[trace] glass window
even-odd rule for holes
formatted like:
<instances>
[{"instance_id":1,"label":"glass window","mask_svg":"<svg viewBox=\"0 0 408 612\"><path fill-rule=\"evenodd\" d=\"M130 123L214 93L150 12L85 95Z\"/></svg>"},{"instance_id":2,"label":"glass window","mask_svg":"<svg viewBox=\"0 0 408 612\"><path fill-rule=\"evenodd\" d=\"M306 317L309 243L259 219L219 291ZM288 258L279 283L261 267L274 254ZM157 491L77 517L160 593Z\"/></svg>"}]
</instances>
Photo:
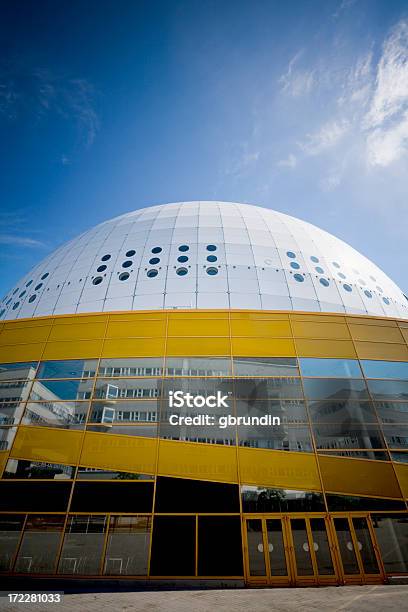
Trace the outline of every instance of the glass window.
<instances>
[{"instance_id":1,"label":"glass window","mask_svg":"<svg viewBox=\"0 0 408 612\"><path fill-rule=\"evenodd\" d=\"M97 380L94 393L94 398L119 399L132 399L153 398L160 397L161 393L162 380L157 378L138 378L118 379L114 380L101 378Z\"/></svg>"},{"instance_id":2,"label":"glass window","mask_svg":"<svg viewBox=\"0 0 408 612\"><path fill-rule=\"evenodd\" d=\"M150 574L158 576L195 576L195 570L196 516L155 516L153 528L153 535L151 555Z\"/></svg>"},{"instance_id":3,"label":"glass window","mask_svg":"<svg viewBox=\"0 0 408 612\"><path fill-rule=\"evenodd\" d=\"M227 358L205 357L200 358L196 357L189 357L173 358L169 357L166 361L166 376L197 376L201 377L208 376L219 376L219 377L231 375L231 360Z\"/></svg>"},{"instance_id":4,"label":"glass window","mask_svg":"<svg viewBox=\"0 0 408 612\"><path fill-rule=\"evenodd\" d=\"M90 398L93 386L93 380L88 379L86 380L50 380L34 381L30 394L30 400L35 401L47 401L49 402L61 400L84 400Z\"/></svg>"},{"instance_id":5,"label":"glass window","mask_svg":"<svg viewBox=\"0 0 408 612\"><path fill-rule=\"evenodd\" d=\"M237 485L193 480L181 478L158 477L156 484L155 512L166 513L239 513L240 509L239 500L239 489Z\"/></svg>"},{"instance_id":6,"label":"glass window","mask_svg":"<svg viewBox=\"0 0 408 612\"><path fill-rule=\"evenodd\" d=\"M148 567L148 557L150 541L151 527L151 518L142 516L126 516L118 517L112 516L110 519L109 530L104 567L104 574L109 575L147 575Z\"/></svg>"},{"instance_id":7,"label":"glass window","mask_svg":"<svg viewBox=\"0 0 408 612\"><path fill-rule=\"evenodd\" d=\"M305 395L309 400L318 399L326 399L330 400L351 399L357 400L360 399L369 399L364 380L348 379L337 379L303 379Z\"/></svg>"},{"instance_id":8,"label":"glass window","mask_svg":"<svg viewBox=\"0 0 408 612\"><path fill-rule=\"evenodd\" d=\"M347 400L331 401L326 401L313 401L308 403L309 412L312 422L317 423L343 423L347 424L352 423L366 422L367 423L372 422L377 423L377 418L372 403L367 401L351 401Z\"/></svg>"},{"instance_id":9,"label":"glass window","mask_svg":"<svg viewBox=\"0 0 408 612\"><path fill-rule=\"evenodd\" d=\"M68 360L66 361L49 361L41 362L36 378L41 379L49 379L82 378L89 378L95 376L97 361L95 360Z\"/></svg>"},{"instance_id":10,"label":"glass window","mask_svg":"<svg viewBox=\"0 0 408 612\"><path fill-rule=\"evenodd\" d=\"M163 358L125 358L123 359L101 359L98 371L98 376L109 377L134 377L161 376L163 372Z\"/></svg>"},{"instance_id":11,"label":"glass window","mask_svg":"<svg viewBox=\"0 0 408 612\"><path fill-rule=\"evenodd\" d=\"M305 518L298 518L296 519L290 519L291 530L296 562L296 571L299 576L313 575L314 572L311 558L310 547L307 531Z\"/></svg>"},{"instance_id":12,"label":"glass window","mask_svg":"<svg viewBox=\"0 0 408 612\"><path fill-rule=\"evenodd\" d=\"M27 400L32 383L25 381L12 381L6 382L0 382L0 425L13 425L19 422L24 409L24 402Z\"/></svg>"},{"instance_id":13,"label":"glass window","mask_svg":"<svg viewBox=\"0 0 408 612\"><path fill-rule=\"evenodd\" d=\"M392 460L396 462L407 463L408 463L408 452L392 452L391 455Z\"/></svg>"},{"instance_id":14,"label":"glass window","mask_svg":"<svg viewBox=\"0 0 408 612\"><path fill-rule=\"evenodd\" d=\"M37 367L37 362L21 362L19 363L4 363L0 364L0 381L23 380L33 380Z\"/></svg>"},{"instance_id":15,"label":"glass window","mask_svg":"<svg viewBox=\"0 0 408 612\"><path fill-rule=\"evenodd\" d=\"M104 535L106 527L106 516L78 515L74 515L68 517L63 546L60 559L58 573L61 574L96 575L100 573L101 559L104 541Z\"/></svg>"},{"instance_id":16,"label":"glass window","mask_svg":"<svg viewBox=\"0 0 408 612\"><path fill-rule=\"evenodd\" d=\"M99 425L87 425L87 431L91 431L99 433L118 435L146 437L158 437L158 424L144 425L138 425L134 424L130 425L110 425L106 423Z\"/></svg>"},{"instance_id":17,"label":"glass window","mask_svg":"<svg viewBox=\"0 0 408 612\"><path fill-rule=\"evenodd\" d=\"M362 375L358 360L346 359L338 359L324 358L320 359L314 358L300 358L299 360L302 373L304 377L345 378L361 378Z\"/></svg>"},{"instance_id":18,"label":"glass window","mask_svg":"<svg viewBox=\"0 0 408 612\"><path fill-rule=\"evenodd\" d=\"M313 431L317 449L323 448L362 449L380 449L385 447L382 435L379 426L375 424L347 423L341 424L325 424L313 425Z\"/></svg>"},{"instance_id":19,"label":"glass window","mask_svg":"<svg viewBox=\"0 0 408 612\"><path fill-rule=\"evenodd\" d=\"M366 360L361 360L361 364L364 374L367 378L392 379L399 379L408 380L408 362L394 362L388 361Z\"/></svg>"},{"instance_id":20,"label":"glass window","mask_svg":"<svg viewBox=\"0 0 408 612\"><path fill-rule=\"evenodd\" d=\"M11 570L14 557L20 537L20 534L24 523L25 515L0 515L0 571L5 572Z\"/></svg>"},{"instance_id":21,"label":"glass window","mask_svg":"<svg viewBox=\"0 0 408 612\"><path fill-rule=\"evenodd\" d=\"M341 495L326 493L326 497L328 505L329 511L333 512L340 511L359 511L382 510L396 510L405 509L404 501L400 500L386 499L378 498L362 497L346 495Z\"/></svg>"},{"instance_id":22,"label":"glass window","mask_svg":"<svg viewBox=\"0 0 408 612\"><path fill-rule=\"evenodd\" d=\"M383 451L363 450L337 450L318 450L322 457L323 456L327 455L348 457L353 458L367 459L379 461L389 461L390 459L388 453Z\"/></svg>"},{"instance_id":23,"label":"glass window","mask_svg":"<svg viewBox=\"0 0 408 612\"><path fill-rule=\"evenodd\" d=\"M38 426L59 427L66 429L82 429L85 422L89 406L89 402L75 401L69 402L65 401L57 402L43 400L45 401L33 402L28 403L22 420L22 424L29 424Z\"/></svg>"},{"instance_id":24,"label":"glass window","mask_svg":"<svg viewBox=\"0 0 408 612\"><path fill-rule=\"evenodd\" d=\"M56 481L50 482L38 480L35 481L27 480L23 482L4 479L0 481L0 511L33 512L66 512L72 486L72 482Z\"/></svg>"},{"instance_id":25,"label":"glass window","mask_svg":"<svg viewBox=\"0 0 408 612\"><path fill-rule=\"evenodd\" d=\"M14 572L29 573L53 573L65 519L65 515L30 515L27 519L21 544L14 568Z\"/></svg>"},{"instance_id":26,"label":"glass window","mask_svg":"<svg viewBox=\"0 0 408 612\"><path fill-rule=\"evenodd\" d=\"M73 479L75 472L75 467L57 464L42 462L37 462L15 459L9 459L6 466L3 476L3 478L16 479L53 479L58 480Z\"/></svg>"},{"instance_id":27,"label":"glass window","mask_svg":"<svg viewBox=\"0 0 408 612\"><path fill-rule=\"evenodd\" d=\"M374 380L368 380L367 383L372 396L376 399L393 399L408 400L408 381Z\"/></svg>"},{"instance_id":28,"label":"glass window","mask_svg":"<svg viewBox=\"0 0 408 612\"><path fill-rule=\"evenodd\" d=\"M372 522L381 553L386 573L391 574L404 573L408 573L408 518L406 514L402 515L397 515L372 515Z\"/></svg>"},{"instance_id":29,"label":"glass window","mask_svg":"<svg viewBox=\"0 0 408 612\"><path fill-rule=\"evenodd\" d=\"M102 401L92 401L89 421L96 423L127 423L150 422L154 422L158 421L159 405L157 400L106 400Z\"/></svg>"},{"instance_id":30,"label":"glass window","mask_svg":"<svg viewBox=\"0 0 408 612\"><path fill-rule=\"evenodd\" d=\"M129 472L125 472L85 467L78 467L76 479L79 480L88 480L92 481L105 480L154 480L154 476L152 475Z\"/></svg>"},{"instance_id":31,"label":"glass window","mask_svg":"<svg viewBox=\"0 0 408 612\"><path fill-rule=\"evenodd\" d=\"M198 575L205 576L243 576L243 571L241 530L240 517L236 517L232 516L228 517L200 516L198 519Z\"/></svg>"},{"instance_id":32,"label":"glass window","mask_svg":"<svg viewBox=\"0 0 408 612\"><path fill-rule=\"evenodd\" d=\"M334 573L332 555L330 549L325 520L322 518L310 518L310 526L312 534L313 544L317 565L318 573L321 575L333 575Z\"/></svg>"},{"instance_id":33,"label":"glass window","mask_svg":"<svg viewBox=\"0 0 408 612\"><path fill-rule=\"evenodd\" d=\"M385 425L385 423L382 427L384 434L387 443L390 448L401 449L408 449L408 425Z\"/></svg>"},{"instance_id":34,"label":"glass window","mask_svg":"<svg viewBox=\"0 0 408 612\"><path fill-rule=\"evenodd\" d=\"M12 444L16 433L17 429L16 427L0 427L0 451L5 451L11 449Z\"/></svg>"},{"instance_id":35,"label":"glass window","mask_svg":"<svg viewBox=\"0 0 408 612\"><path fill-rule=\"evenodd\" d=\"M271 378L235 379L234 384L236 398L248 398L254 401L258 399L303 399L303 395L301 385L300 378L284 377Z\"/></svg>"},{"instance_id":36,"label":"glass window","mask_svg":"<svg viewBox=\"0 0 408 612\"><path fill-rule=\"evenodd\" d=\"M262 512L316 512L325 511L325 506L322 493L314 492L284 489L277 489L245 485L241 487L242 505L243 512L255 513Z\"/></svg>"},{"instance_id":37,"label":"glass window","mask_svg":"<svg viewBox=\"0 0 408 612\"><path fill-rule=\"evenodd\" d=\"M299 376L299 371L296 358L249 357L233 357L234 372L234 376Z\"/></svg>"},{"instance_id":38,"label":"glass window","mask_svg":"<svg viewBox=\"0 0 408 612\"><path fill-rule=\"evenodd\" d=\"M279 450L309 452L313 451L310 431L308 426L285 425L264 427L266 426L238 425L238 441L240 446L255 448L262 448Z\"/></svg>"},{"instance_id":39,"label":"glass window","mask_svg":"<svg viewBox=\"0 0 408 612\"><path fill-rule=\"evenodd\" d=\"M307 423L308 421L304 402L300 400L282 400L278 401L270 400L259 400L253 401L250 399L241 399L236 401L237 416L250 417L254 416L261 417L268 415L279 417L282 424L288 424Z\"/></svg>"},{"instance_id":40,"label":"glass window","mask_svg":"<svg viewBox=\"0 0 408 612\"><path fill-rule=\"evenodd\" d=\"M380 419L384 423L408 423L408 402L376 402L375 406Z\"/></svg>"},{"instance_id":41,"label":"glass window","mask_svg":"<svg viewBox=\"0 0 408 612\"><path fill-rule=\"evenodd\" d=\"M154 482L139 482L135 480L130 482L124 482L120 481L112 482L77 482L74 487L71 504L71 512L129 512L129 510L133 512L151 513L153 504L153 494Z\"/></svg>"}]
</instances>

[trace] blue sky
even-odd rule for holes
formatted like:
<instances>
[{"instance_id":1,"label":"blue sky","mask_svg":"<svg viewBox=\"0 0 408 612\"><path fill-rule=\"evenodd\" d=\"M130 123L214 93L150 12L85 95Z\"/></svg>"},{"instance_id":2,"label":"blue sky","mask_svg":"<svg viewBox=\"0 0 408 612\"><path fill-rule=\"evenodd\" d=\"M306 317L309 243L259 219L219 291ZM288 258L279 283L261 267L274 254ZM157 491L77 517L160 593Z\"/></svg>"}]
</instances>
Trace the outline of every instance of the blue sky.
<instances>
[{"instance_id":1,"label":"blue sky","mask_svg":"<svg viewBox=\"0 0 408 612\"><path fill-rule=\"evenodd\" d=\"M408 226L408 6L395 0L267 0L136 1L118 0L1 1L0 6L0 295L4 294L24 273L59 245L99 222L137 208L172 201L214 199L255 203L305 219L340 237L373 260L407 292L408 288L406 239Z\"/></svg>"}]
</instances>

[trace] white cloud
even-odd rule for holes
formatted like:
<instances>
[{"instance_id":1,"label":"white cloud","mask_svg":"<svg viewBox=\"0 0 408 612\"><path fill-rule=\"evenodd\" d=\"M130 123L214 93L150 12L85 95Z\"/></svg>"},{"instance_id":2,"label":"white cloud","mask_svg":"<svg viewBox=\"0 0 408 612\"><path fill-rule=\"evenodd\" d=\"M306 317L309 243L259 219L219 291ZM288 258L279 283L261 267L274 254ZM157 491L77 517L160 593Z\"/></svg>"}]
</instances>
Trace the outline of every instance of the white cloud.
<instances>
[{"instance_id":1,"label":"white cloud","mask_svg":"<svg viewBox=\"0 0 408 612\"><path fill-rule=\"evenodd\" d=\"M46 245L44 242L34 239L15 234L0 234L0 244L6 245L28 247L35 247L33 248L41 247L45 247Z\"/></svg>"},{"instance_id":2,"label":"white cloud","mask_svg":"<svg viewBox=\"0 0 408 612\"><path fill-rule=\"evenodd\" d=\"M282 86L281 91L295 98L307 94L311 91L315 81L315 75L313 70L306 70L296 69L295 67L303 53L303 50L299 50L290 61L286 73L280 77L279 82Z\"/></svg>"},{"instance_id":3,"label":"white cloud","mask_svg":"<svg viewBox=\"0 0 408 612\"><path fill-rule=\"evenodd\" d=\"M302 142L298 142L298 146L308 155L317 155L335 146L343 137L349 129L349 122L344 119L331 121L325 124L316 132L311 134L307 134L305 140Z\"/></svg>"},{"instance_id":4,"label":"white cloud","mask_svg":"<svg viewBox=\"0 0 408 612\"><path fill-rule=\"evenodd\" d=\"M293 169L297 166L297 159L295 155L291 154L289 154L288 158L278 161L277 166L280 167L285 167Z\"/></svg>"},{"instance_id":5,"label":"white cloud","mask_svg":"<svg viewBox=\"0 0 408 612\"><path fill-rule=\"evenodd\" d=\"M362 126L366 134L367 154L367 161L369 165L387 166L401 158L408 150L408 21L402 19L393 29L390 34L384 42L382 55L378 64L375 85L375 89L368 112L363 119Z\"/></svg>"}]
</instances>

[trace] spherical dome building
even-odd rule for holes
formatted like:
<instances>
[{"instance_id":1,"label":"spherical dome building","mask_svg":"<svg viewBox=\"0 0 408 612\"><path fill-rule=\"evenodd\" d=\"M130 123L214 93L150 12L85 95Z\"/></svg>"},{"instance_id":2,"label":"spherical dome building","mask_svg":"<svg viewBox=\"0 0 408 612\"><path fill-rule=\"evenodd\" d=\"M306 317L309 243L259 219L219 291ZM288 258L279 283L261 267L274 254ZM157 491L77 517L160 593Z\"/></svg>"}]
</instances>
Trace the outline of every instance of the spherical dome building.
<instances>
[{"instance_id":1,"label":"spherical dome building","mask_svg":"<svg viewBox=\"0 0 408 612\"><path fill-rule=\"evenodd\" d=\"M304 221L258 206L220 202L185 202L148 207L104 222L57 249L16 284L0 303L0 571L12 580L23 575L72 578L109 577L176 583L197 580L214 584L289 586L380 583L408 573L408 301L402 291L373 263L339 239Z\"/></svg>"}]
</instances>

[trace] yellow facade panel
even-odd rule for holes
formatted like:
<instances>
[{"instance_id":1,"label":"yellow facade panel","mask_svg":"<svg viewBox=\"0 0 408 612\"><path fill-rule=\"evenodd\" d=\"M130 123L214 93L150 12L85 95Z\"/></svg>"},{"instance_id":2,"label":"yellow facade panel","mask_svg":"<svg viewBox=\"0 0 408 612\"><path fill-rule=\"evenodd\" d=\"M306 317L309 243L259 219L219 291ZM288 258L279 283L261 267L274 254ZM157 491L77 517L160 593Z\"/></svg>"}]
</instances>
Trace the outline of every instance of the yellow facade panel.
<instances>
[{"instance_id":1,"label":"yellow facade panel","mask_svg":"<svg viewBox=\"0 0 408 612\"><path fill-rule=\"evenodd\" d=\"M105 334L106 322L84 322L80 319L76 322L60 324L59 322L54 324L49 339L50 341L67 340L81 340L103 338Z\"/></svg>"},{"instance_id":2,"label":"yellow facade panel","mask_svg":"<svg viewBox=\"0 0 408 612\"><path fill-rule=\"evenodd\" d=\"M106 313L102 313L90 315L86 314L79 313L74 315L54 315L54 325L71 325L77 323L81 325L88 324L105 324L108 319L109 315Z\"/></svg>"},{"instance_id":3,"label":"yellow facade panel","mask_svg":"<svg viewBox=\"0 0 408 612\"><path fill-rule=\"evenodd\" d=\"M285 357L295 356L295 349L293 340L289 339L257 338L247 338L241 337L239 338L232 338L232 352L234 356L246 356Z\"/></svg>"},{"instance_id":4,"label":"yellow facade panel","mask_svg":"<svg viewBox=\"0 0 408 612\"><path fill-rule=\"evenodd\" d=\"M6 345L0 346L0 363L15 362L20 362L36 360L40 359L43 351L44 345L43 343L38 343L34 344L26 344Z\"/></svg>"},{"instance_id":5,"label":"yellow facade panel","mask_svg":"<svg viewBox=\"0 0 408 612\"><path fill-rule=\"evenodd\" d=\"M102 349L103 339L97 340L87 340L61 341L48 342L45 347L43 357L44 360L71 359L81 359L98 358Z\"/></svg>"},{"instance_id":6,"label":"yellow facade panel","mask_svg":"<svg viewBox=\"0 0 408 612\"><path fill-rule=\"evenodd\" d=\"M133 321L115 321L108 323L107 332L106 334L107 338L123 338L138 337L142 338L151 337L161 337L165 335L166 325L165 320L148 320Z\"/></svg>"},{"instance_id":7,"label":"yellow facade panel","mask_svg":"<svg viewBox=\"0 0 408 612\"><path fill-rule=\"evenodd\" d=\"M346 340L350 339L350 334L346 325L341 323L321 323L298 321L292 321L293 336L297 338L333 339L344 339Z\"/></svg>"},{"instance_id":8,"label":"yellow facade panel","mask_svg":"<svg viewBox=\"0 0 408 612\"><path fill-rule=\"evenodd\" d=\"M408 499L408 465L394 464L395 471L399 482L402 493L405 498Z\"/></svg>"},{"instance_id":9,"label":"yellow facade panel","mask_svg":"<svg viewBox=\"0 0 408 612\"><path fill-rule=\"evenodd\" d=\"M319 357L351 359L356 358L356 353L352 342L345 340L312 339L311 339L304 338L302 339L297 339L296 342L297 352L300 357Z\"/></svg>"},{"instance_id":10,"label":"yellow facade panel","mask_svg":"<svg viewBox=\"0 0 408 612\"><path fill-rule=\"evenodd\" d=\"M336 314L328 315L314 313L312 314L298 314L292 311L289 316L289 317L292 322L307 322L315 324L324 323L345 324L345 316L340 314Z\"/></svg>"},{"instance_id":11,"label":"yellow facade panel","mask_svg":"<svg viewBox=\"0 0 408 612\"><path fill-rule=\"evenodd\" d=\"M146 474L154 474L156 468L157 446L157 438L146 438L134 436L118 435L94 432L86 432L80 459L80 464L88 467Z\"/></svg>"},{"instance_id":12,"label":"yellow facade panel","mask_svg":"<svg viewBox=\"0 0 408 612\"><path fill-rule=\"evenodd\" d=\"M378 461L367 461L356 459L329 457L319 455L319 462L324 486L326 490L336 493L355 495L362 495L397 498L402 496L391 464Z\"/></svg>"},{"instance_id":13,"label":"yellow facade panel","mask_svg":"<svg viewBox=\"0 0 408 612\"><path fill-rule=\"evenodd\" d=\"M13 345L11 344L32 343L43 342L47 340L51 329L51 325L45 326L47 325L37 326L34 325L29 327L21 327L13 328L9 327L2 330L0 334L0 345L8 344Z\"/></svg>"},{"instance_id":14,"label":"yellow facade panel","mask_svg":"<svg viewBox=\"0 0 408 612\"><path fill-rule=\"evenodd\" d=\"M181 317L177 319L170 319L168 323L168 336L177 336L181 337L196 336L229 336L229 322L225 319L202 319L199 315L196 318L188 319Z\"/></svg>"},{"instance_id":15,"label":"yellow facade panel","mask_svg":"<svg viewBox=\"0 0 408 612\"><path fill-rule=\"evenodd\" d=\"M384 342L385 343L402 343L403 341L402 335L398 327L378 326L371 325L367 326L359 325L349 325L350 331L354 340L359 341Z\"/></svg>"},{"instance_id":16,"label":"yellow facade panel","mask_svg":"<svg viewBox=\"0 0 408 612\"><path fill-rule=\"evenodd\" d=\"M188 319L195 320L196 318L213 320L216 319L220 319L229 320L229 312L224 310L189 310L177 309L177 313L173 310L167 312L167 314L169 321L173 320L184 319Z\"/></svg>"},{"instance_id":17,"label":"yellow facade panel","mask_svg":"<svg viewBox=\"0 0 408 612\"><path fill-rule=\"evenodd\" d=\"M78 462L83 435L83 431L75 431L42 427L19 426L10 455L10 457L13 457L35 461L44 461L72 465Z\"/></svg>"},{"instance_id":18,"label":"yellow facade panel","mask_svg":"<svg viewBox=\"0 0 408 612\"><path fill-rule=\"evenodd\" d=\"M355 344L358 357L361 359L365 359L399 361L408 361L408 347L404 344L393 344L369 342L356 342Z\"/></svg>"},{"instance_id":19,"label":"yellow facade panel","mask_svg":"<svg viewBox=\"0 0 408 612\"><path fill-rule=\"evenodd\" d=\"M239 458L240 482L244 484L262 485L271 487L313 490L320 490L321 487L316 459L314 454L246 448L238 448Z\"/></svg>"},{"instance_id":20,"label":"yellow facade panel","mask_svg":"<svg viewBox=\"0 0 408 612\"><path fill-rule=\"evenodd\" d=\"M404 339L407 344L408 342L408 328L401 328L400 330Z\"/></svg>"},{"instance_id":21,"label":"yellow facade panel","mask_svg":"<svg viewBox=\"0 0 408 612\"><path fill-rule=\"evenodd\" d=\"M178 338L174 337L167 340L167 356L230 356L230 342L229 338L217 337L202 337Z\"/></svg>"},{"instance_id":22,"label":"yellow facade panel","mask_svg":"<svg viewBox=\"0 0 408 612\"><path fill-rule=\"evenodd\" d=\"M102 352L102 357L109 358L118 358L152 356L162 356L164 353L165 339L164 338L133 338L111 339L105 340Z\"/></svg>"},{"instance_id":23,"label":"yellow facade panel","mask_svg":"<svg viewBox=\"0 0 408 612\"><path fill-rule=\"evenodd\" d=\"M19 329L36 326L37 327L44 326L42 325L48 326L53 323L54 317L47 316L49 317L38 318L22 319L7 321L4 322L4 329Z\"/></svg>"},{"instance_id":24,"label":"yellow facade panel","mask_svg":"<svg viewBox=\"0 0 408 612\"><path fill-rule=\"evenodd\" d=\"M247 336L251 337L262 338L272 337L271 338L291 337L291 330L289 321L263 319L259 320L231 320L231 333L233 337Z\"/></svg>"},{"instance_id":25,"label":"yellow facade panel","mask_svg":"<svg viewBox=\"0 0 408 612\"><path fill-rule=\"evenodd\" d=\"M220 481L230 483L238 483L237 460L236 447L202 444L191 442L160 440L159 445L158 475L208 480Z\"/></svg>"},{"instance_id":26,"label":"yellow facade panel","mask_svg":"<svg viewBox=\"0 0 408 612\"><path fill-rule=\"evenodd\" d=\"M393 319L385 318L380 318L369 316L361 315L363 316L354 316L356 317L348 316L346 317L347 323L351 325L376 326L391 327L397 327L397 323Z\"/></svg>"},{"instance_id":27,"label":"yellow facade panel","mask_svg":"<svg viewBox=\"0 0 408 612\"><path fill-rule=\"evenodd\" d=\"M109 322L131 322L136 324L145 321L151 321L166 320L166 313L163 311L128 311L130 312L113 313L109 313Z\"/></svg>"},{"instance_id":28,"label":"yellow facade panel","mask_svg":"<svg viewBox=\"0 0 408 612\"><path fill-rule=\"evenodd\" d=\"M8 451L4 451L0 452L0 479L8 459L9 455Z\"/></svg>"}]
</instances>

